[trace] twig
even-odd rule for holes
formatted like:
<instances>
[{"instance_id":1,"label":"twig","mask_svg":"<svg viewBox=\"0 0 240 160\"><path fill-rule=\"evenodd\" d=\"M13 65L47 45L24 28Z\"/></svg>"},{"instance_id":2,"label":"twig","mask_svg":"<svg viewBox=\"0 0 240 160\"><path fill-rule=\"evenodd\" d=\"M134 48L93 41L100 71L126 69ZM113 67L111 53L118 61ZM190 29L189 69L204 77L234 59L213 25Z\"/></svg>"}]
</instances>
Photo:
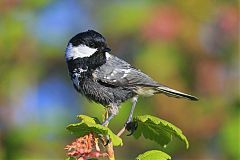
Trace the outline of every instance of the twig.
<instances>
[{"instance_id":1,"label":"twig","mask_svg":"<svg viewBox=\"0 0 240 160\"><path fill-rule=\"evenodd\" d=\"M114 152L113 147L113 146L112 142L109 142L106 147L106 151L108 155L109 160L115 160ZM108 110L106 110L105 117L105 121L108 117ZM106 128L108 125L109 124L106 124Z\"/></svg>"},{"instance_id":2,"label":"twig","mask_svg":"<svg viewBox=\"0 0 240 160\"><path fill-rule=\"evenodd\" d=\"M109 160L115 160L114 152L113 147L113 145L111 141L106 147L107 149L107 153L109 157Z\"/></svg>"},{"instance_id":3,"label":"twig","mask_svg":"<svg viewBox=\"0 0 240 160\"><path fill-rule=\"evenodd\" d=\"M118 135L119 137L123 134L126 129L126 126L125 126L117 133L117 137Z\"/></svg>"}]
</instances>

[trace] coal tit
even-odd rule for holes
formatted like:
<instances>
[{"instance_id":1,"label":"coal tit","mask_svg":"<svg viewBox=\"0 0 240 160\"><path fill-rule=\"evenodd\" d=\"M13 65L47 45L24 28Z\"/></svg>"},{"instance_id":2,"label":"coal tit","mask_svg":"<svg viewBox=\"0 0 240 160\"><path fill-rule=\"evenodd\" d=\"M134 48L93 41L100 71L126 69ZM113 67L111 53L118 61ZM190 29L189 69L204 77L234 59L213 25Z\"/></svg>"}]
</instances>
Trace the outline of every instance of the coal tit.
<instances>
[{"instance_id":1,"label":"coal tit","mask_svg":"<svg viewBox=\"0 0 240 160\"><path fill-rule=\"evenodd\" d=\"M199 99L191 95L180 92L170 88L155 81L147 75L123 60L110 54L111 49L108 46L104 37L99 33L90 29L88 31L80 33L73 37L69 42L66 49L65 56L70 76L76 90L86 97L91 101L99 103L108 108L109 116L103 123L103 125L107 124L118 112L119 107L121 103L131 98L133 102L130 114L126 124L131 123L133 112L139 95L140 96L153 96L151 95L162 93L170 97L181 98L192 100L197 100Z\"/></svg>"}]
</instances>

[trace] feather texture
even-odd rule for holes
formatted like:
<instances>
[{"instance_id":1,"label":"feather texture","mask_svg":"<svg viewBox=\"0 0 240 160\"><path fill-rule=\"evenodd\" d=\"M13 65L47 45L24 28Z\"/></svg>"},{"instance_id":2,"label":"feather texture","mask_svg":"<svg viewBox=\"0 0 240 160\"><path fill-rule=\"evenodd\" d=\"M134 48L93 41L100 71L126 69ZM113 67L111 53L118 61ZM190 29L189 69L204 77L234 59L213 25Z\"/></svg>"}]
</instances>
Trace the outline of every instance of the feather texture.
<instances>
[{"instance_id":1,"label":"feather texture","mask_svg":"<svg viewBox=\"0 0 240 160\"><path fill-rule=\"evenodd\" d=\"M160 86L155 89L158 90L160 94L161 93L162 93L170 97L179 98L183 98L195 101L199 100L198 99L197 97L184 93L181 92L170 88L165 86Z\"/></svg>"}]
</instances>

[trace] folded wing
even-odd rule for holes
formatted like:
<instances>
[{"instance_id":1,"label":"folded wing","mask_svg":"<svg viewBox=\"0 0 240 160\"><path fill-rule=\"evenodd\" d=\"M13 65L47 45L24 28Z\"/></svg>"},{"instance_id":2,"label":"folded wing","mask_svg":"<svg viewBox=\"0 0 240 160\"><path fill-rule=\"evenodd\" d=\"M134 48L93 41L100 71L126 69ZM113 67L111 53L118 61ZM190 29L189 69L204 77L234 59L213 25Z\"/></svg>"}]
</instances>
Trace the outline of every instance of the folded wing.
<instances>
[{"instance_id":1,"label":"folded wing","mask_svg":"<svg viewBox=\"0 0 240 160\"><path fill-rule=\"evenodd\" d=\"M93 73L93 77L98 81L100 81L109 84L109 85L126 87L133 86L149 86L156 87L160 85L148 76L142 72L140 70L136 69L126 62L114 56L111 56L104 65L101 66L96 69Z\"/></svg>"},{"instance_id":2,"label":"folded wing","mask_svg":"<svg viewBox=\"0 0 240 160\"><path fill-rule=\"evenodd\" d=\"M150 96L156 93L162 93L170 97L181 98L183 98L191 100L198 100L198 98L193 96L170 88L159 83L155 81L147 75L132 66L126 62L114 56L111 56L104 65L103 65L98 68L93 72L93 76L95 80L104 85L111 87L128 87L133 88L134 92L135 92L140 95L146 96Z\"/></svg>"}]
</instances>

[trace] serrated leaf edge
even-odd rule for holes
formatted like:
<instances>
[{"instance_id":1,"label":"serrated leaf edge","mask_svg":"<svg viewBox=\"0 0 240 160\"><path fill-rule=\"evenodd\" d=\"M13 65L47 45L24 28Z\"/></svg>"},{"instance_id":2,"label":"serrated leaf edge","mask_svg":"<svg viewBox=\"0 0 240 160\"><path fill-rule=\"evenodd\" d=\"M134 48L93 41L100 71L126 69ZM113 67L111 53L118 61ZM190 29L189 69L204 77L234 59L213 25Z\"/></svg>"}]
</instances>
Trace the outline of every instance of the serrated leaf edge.
<instances>
[{"instance_id":1,"label":"serrated leaf edge","mask_svg":"<svg viewBox=\"0 0 240 160\"><path fill-rule=\"evenodd\" d=\"M186 137L181 130L182 129L180 129L174 125L167 121L150 115L142 115L140 116L134 117L134 120L137 120L139 122L147 122L145 121L149 120L155 125L161 124L167 127L166 130L167 130L180 140L185 143L187 150L189 147L189 143ZM154 123L156 121L159 123ZM178 134L179 133L181 134ZM172 140L172 137L171 138Z\"/></svg>"}]
</instances>

